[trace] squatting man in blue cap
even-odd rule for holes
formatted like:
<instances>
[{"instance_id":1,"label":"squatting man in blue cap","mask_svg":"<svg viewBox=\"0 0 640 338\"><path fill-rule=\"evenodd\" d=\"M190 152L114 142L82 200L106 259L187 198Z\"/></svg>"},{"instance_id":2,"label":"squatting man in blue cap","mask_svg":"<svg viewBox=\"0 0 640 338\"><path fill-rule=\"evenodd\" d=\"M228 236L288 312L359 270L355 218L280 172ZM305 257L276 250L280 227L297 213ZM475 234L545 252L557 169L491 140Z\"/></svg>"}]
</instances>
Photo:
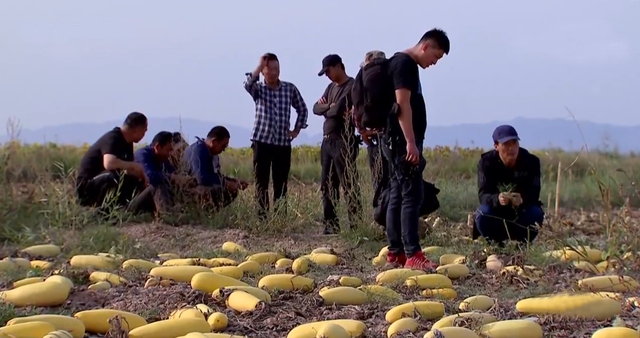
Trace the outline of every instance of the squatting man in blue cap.
<instances>
[{"instance_id":1,"label":"squatting man in blue cap","mask_svg":"<svg viewBox=\"0 0 640 338\"><path fill-rule=\"evenodd\" d=\"M477 166L478 185L480 206L476 213L474 237L482 236L488 241L497 243L502 246L507 239L524 243L533 241L538 234L537 227L543 223L544 215L539 198L541 189L541 167L539 158L519 146L520 139L515 128L509 125L500 125L493 132L494 149L482 154Z\"/></svg>"}]
</instances>

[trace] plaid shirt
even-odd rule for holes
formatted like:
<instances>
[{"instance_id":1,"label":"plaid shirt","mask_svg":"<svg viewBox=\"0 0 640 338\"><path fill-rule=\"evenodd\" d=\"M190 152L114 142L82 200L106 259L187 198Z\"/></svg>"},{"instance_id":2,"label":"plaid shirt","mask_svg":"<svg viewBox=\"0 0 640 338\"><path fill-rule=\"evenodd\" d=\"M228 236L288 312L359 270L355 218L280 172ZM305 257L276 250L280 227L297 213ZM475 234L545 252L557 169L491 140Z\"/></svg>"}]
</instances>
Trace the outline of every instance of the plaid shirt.
<instances>
[{"instance_id":1,"label":"plaid shirt","mask_svg":"<svg viewBox=\"0 0 640 338\"><path fill-rule=\"evenodd\" d=\"M258 78L253 78L250 73L244 83L244 88L252 97L255 103L256 111L254 125L252 133L251 141L262 142L273 145L288 146L291 144L291 138L287 135L290 129L291 107L295 109L298 116L294 128L305 129L307 126L308 110L305 102L296 86L290 82L280 81L278 89L272 89L262 82L258 82Z\"/></svg>"}]
</instances>

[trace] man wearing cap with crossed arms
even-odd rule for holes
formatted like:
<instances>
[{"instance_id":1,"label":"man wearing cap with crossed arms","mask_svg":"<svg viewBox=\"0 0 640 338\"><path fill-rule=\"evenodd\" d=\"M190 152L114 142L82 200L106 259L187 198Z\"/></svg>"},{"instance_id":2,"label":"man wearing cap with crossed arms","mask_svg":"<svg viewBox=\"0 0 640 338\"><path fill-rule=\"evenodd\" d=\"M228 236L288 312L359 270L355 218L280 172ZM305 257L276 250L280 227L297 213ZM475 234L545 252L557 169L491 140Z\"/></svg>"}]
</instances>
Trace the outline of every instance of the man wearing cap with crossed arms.
<instances>
[{"instance_id":1,"label":"man wearing cap with crossed arms","mask_svg":"<svg viewBox=\"0 0 640 338\"><path fill-rule=\"evenodd\" d=\"M543 224L544 214L540 200L541 182L541 167L539 158L519 146L520 139L515 128L509 125L501 125L496 128L493 133L494 150L483 153L478 163L477 170L480 207L476 212L474 233L483 237L488 241L504 245L505 240L511 240L525 243L533 241L538 233L538 227Z\"/></svg>"}]
</instances>

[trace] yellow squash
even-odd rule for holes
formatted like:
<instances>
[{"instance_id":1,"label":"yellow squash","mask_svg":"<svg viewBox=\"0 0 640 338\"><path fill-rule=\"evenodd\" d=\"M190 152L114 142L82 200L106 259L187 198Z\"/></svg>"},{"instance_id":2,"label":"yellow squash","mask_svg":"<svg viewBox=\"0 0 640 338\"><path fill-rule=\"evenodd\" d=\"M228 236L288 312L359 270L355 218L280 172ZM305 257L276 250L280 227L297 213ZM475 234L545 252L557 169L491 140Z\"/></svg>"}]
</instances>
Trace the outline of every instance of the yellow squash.
<instances>
[{"instance_id":1,"label":"yellow squash","mask_svg":"<svg viewBox=\"0 0 640 338\"><path fill-rule=\"evenodd\" d=\"M43 283L28 284L16 289L0 292L0 298L4 303L12 304L17 307L35 306L42 307L50 307L59 306L65 303L69 295L70 290L68 285L60 283L42 282Z\"/></svg>"},{"instance_id":2,"label":"yellow squash","mask_svg":"<svg viewBox=\"0 0 640 338\"><path fill-rule=\"evenodd\" d=\"M20 251L33 257L37 257L52 258L56 257L61 254L61 249L59 246L52 244L39 244L41 245L36 245L25 248Z\"/></svg>"},{"instance_id":3,"label":"yellow squash","mask_svg":"<svg viewBox=\"0 0 640 338\"><path fill-rule=\"evenodd\" d=\"M71 258L69 264L74 269L86 269L109 270L115 270L119 265L117 261L112 258L103 256L91 255L76 255Z\"/></svg>"},{"instance_id":4,"label":"yellow squash","mask_svg":"<svg viewBox=\"0 0 640 338\"><path fill-rule=\"evenodd\" d=\"M339 319L335 320L331 320L314 322L302 324L294 328L288 333L287 338L315 338L320 330L327 324L335 324L342 327L353 337L361 337L366 329L366 325L361 321L346 319Z\"/></svg>"},{"instance_id":5,"label":"yellow squash","mask_svg":"<svg viewBox=\"0 0 640 338\"><path fill-rule=\"evenodd\" d=\"M589 319L604 320L612 318L618 315L623 311L620 302L616 300L596 294L588 293L577 294L567 293L562 294L552 295L547 296L530 298L521 300L516 304L516 310L524 314L545 315L560 315L570 317L585 319Z\"/></svg>"},{"instance_id":6,"label":"yellow squash","mask_svg":"<svg viewBox=\"0 0 640 338\"><path fill-rule=\"evenodd\" d=\"M389 326L387 330L387 337L392 338L399 334L409 332L414 333L418 330L419 324L415 319L411 318L403 318L396 321Z\"/></svg>"},{"instance_id":7,"label":"yellow squash","mask_svg":"<svg viewBox=\"0 0 640 338\"><path fill-rule=\"evenodd\" d=\"M211 269L203 266L161 266L152 269L148 274L152 276L175 281L176 282L186 283L190 283L193 276L199 273L204 272L211 273Z\"/></svg>"},{"instance_id":8,"label":"yellow squash","mask_svg":"<svg viewBox=\"0 0 640 338\"><path fill-rule=\"evenodd\" d=\"M92 310L87 310L78 312L74 314L74 317L78 319L84 323L87 332L93 333L104 334L109 331L110 326L109 324L109 320L117 315L121 316L124 320L121 320L121 325L124 330L131 330L146 325L147 321L142 317L136 314L129 312L111 309L94 309Z\"/></svg>"},{"instance_id":9,"label":"yellow squash","mask_svg":"<svg viewBox=\"0 0 640 338\"><path fill-rule=\"evenodd\" d=\"M249 286L248 284L239 280L226 276L214 273L212 271L196 273L191 280L191 285L194 290L203 291L201 292L211 293L217 289L228 286Z\"/></svg>"},{"instance_id":10,"label":"yellow squash","mask_svg":"<svg viewBox=\"0 0 640 338\"><path fill-rule=\"evenodd\" d=\"M310 278L305 277L292 274L271 274L261 278L258 284L258 288L263 288L270 292L274 290L274 289L291 291L298 290L305 291L309 291L313 290L314 286L314 280Z\"/></svg>"},{"instance_id":11,"label":"yellow squash","mask_svg":"<svg viewBox=\"0 0 640 338\"><path fill-rule=\"evenodd\" d=\"M387 285L400 284L404 282L409 278L420 275L425 275L425 272L416 270L401 268L392 269L379 273L376 277L376 283L380 285Z\"/></svg>"},{"instance_id":12,"label":"yellow squash","mask_svg":"<svg viewBox=\"0 0 640 338\"><path fill-rule=\"evenodd\" d=\"M175 338L179 336L186 335L192 332L208 333L210 330L209 324L204 319L188 318L180 318L176 319L163 320L151 323L134 329L130 331L128 337L131 338Z\"/></svg>"},{"instance_id":13,"label":"yellow squash","mask_svg":"<svg viewBox=\"0 0 640 338\"><path fill-rule=\"evenodd\" d=\"M407 315L412 315L415 313L419 314L422 318L429 320L440 318L444 315L444 304L436 301L416 301L414 302L410 302L396 306L386 312L385 319L388 323L392 323Z\"/></svg>"},{"instance_id":14,"label":"yellow squash","mask_svg":"<svg viewBox=\"0 0 640 338\"><path fill-rule=\"evenodd\" d=\"M9 337L19 337L32 338L43 337L50 332L55 331L55 326L51 323L40 321L32 321L34 322L29 322L7 326L1 327L0 330L0 337L5 335Z\"/></svg>"},{"instance_id":15,"label":"yellow squash","mask_svg":"<svg viewBox=\"0 0 640 338\"><path fill-rule=\"evenodd\" d=\"M452 281L446 276L439 274L423 274L407 278L404 285L411 286L416 286L422 289L432 289L447 288L452 289L453 287Z\"/></svg>"},{"instance_id":16,"label":"yellow squash","mask_svg":"<svg viewBox=\"0 0 640 338\"><path fill-rule=\"evenodd\" d=\"M368 303L368 298L365 292L352 287L341 286L332 288L319 292L320 296L322 297L326 305L362 305Z\"/></svg>"},{"instance_id":17,"label":"yellow squash","mask_svg":"<svg viewBox=\"0 0 640 338\"><path fill-rule=\"evenodd\" d=\"M15 318L7 322L7 326L33 322L46 322L54 326L56 330L63 330L72 334L73 338L80 338L84 337L85 331L84 323L76 318L68 316L58 315L32 315L34 316L21 317Z\"/></svg>"}]
</instances>

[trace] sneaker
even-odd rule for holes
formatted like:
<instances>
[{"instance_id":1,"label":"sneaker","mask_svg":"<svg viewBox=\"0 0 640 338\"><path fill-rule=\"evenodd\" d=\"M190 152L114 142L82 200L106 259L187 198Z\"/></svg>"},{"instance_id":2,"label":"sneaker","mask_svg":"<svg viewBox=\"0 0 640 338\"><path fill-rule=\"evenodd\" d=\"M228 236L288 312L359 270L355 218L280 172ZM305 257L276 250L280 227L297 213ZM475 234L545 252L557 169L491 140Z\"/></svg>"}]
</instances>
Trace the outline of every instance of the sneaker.
<instances>
[{"instance_id":1,"label":"sneaker","mask_svg":"<svg viewBox=\"0 0 640 338\"><path fill-rule=\"evenodd\" d=\"M393 267L394 268L401 268L406 264L407 260L407 258L404 252L398 254L394 254L390 252L388 253L387 254L387 265L389 265Z\"/></svg>"},{"instance_id":2,"label":"sneaker","mask_svg":"<svg viewBox=\"0 0 640 338\"><path fill-rule=\"evenodd\" d=\"M407 259L404 265L405 268L415 270L421 270L427 272L434 272L438 265L437 263L432 262L426 257L425 257L423 252L419 251L411 257Z\"/></svg>"}]
</instances>

